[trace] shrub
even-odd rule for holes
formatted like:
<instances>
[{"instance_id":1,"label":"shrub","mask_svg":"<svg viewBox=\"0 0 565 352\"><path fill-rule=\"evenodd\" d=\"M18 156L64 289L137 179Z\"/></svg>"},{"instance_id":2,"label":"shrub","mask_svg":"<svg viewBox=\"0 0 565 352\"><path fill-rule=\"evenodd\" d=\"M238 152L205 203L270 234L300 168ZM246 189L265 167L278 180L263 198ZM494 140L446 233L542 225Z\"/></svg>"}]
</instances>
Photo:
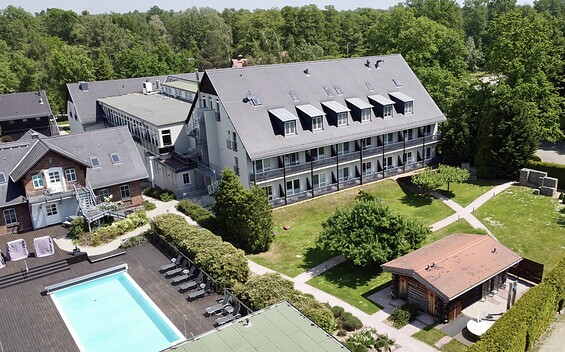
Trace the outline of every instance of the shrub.
<instances>
[{"instance_id":1,"label":"shrub","mask_svg":"<svg viewBox=\"0 0 565 352\"><path fill-rule=\"evenodd\" d=\"M176 198L176 197L172 191L162 189L158 187L154 187L152 188L148 188L144 189L142 193L147 196L166 202L177 199Z\"/></svg>"},{"instance_id":2,"label":"shrub","mask_svg":"<svg viewBox=\"0 0 565 352\"><path fill-rule=\"evenodd\" d=\"M83 233L78 240L81 245L97 246L101 244L109 242L117 238L117 237L133 230L148 223L149 219L144 211L136 211L122 220L114 222L109 225L100 227L89 233Z\"/></svg>"},{"instance_id":3,"label":"shrub","mask_svg":"<svg viewBox=\"0 0 565 352\"><path fill-rule=\"evenodd\" d=\"M340 318L344 316L345 312L344 308L340 306L334 306L330 308L336 319Z\"/></svg>"},{"instance_id":4,"label":"shrub","mask_svg":"<svg viewBox=\"0 0 565 352\"><path fill-rule=\"evenodd\" d=\"M347 312L342 316L341 321L341 325L344 329L348 331L352 331L360 329L363 327L363 324L359 318L348 312Z\"/></svg>"},{"instance_id":5,"label":"shrub","mask_svg":"<svg viewBox=\"0 0 565 352\"><path fill-rule=\"evenodd\" d=\"M353 343L354 342L348 342L349 341L345 342L345 344L346 347L353 352L367 352L368 350L368 348L362 345Z\"/></svg>"},{"instance_id":6,"label":"shrub","mask_svg":"<svg viewBox=\"0 0 565 352\"><path fill-rule=\"evenodd\" d=\"M152 229L166 240L191 259L202 269L215 279L219 289L232 287L237 283L241 283L246 282L249 276L249 269L245 255L243 251L237 249L232 245L226 242L222 241L221 237L215 235L206 229L190 226L182 216L173 214L163 214L154 218L152 222Z\"/></svg>"},{"instance_id":7,"label":"shrub","mask_svg":"<svg viewBox=\"0 0 565 352\"><path fill-rule=\"evenodd\" d=\"M219 224L215 216L208 210L186 199L183 199L177 204L176 209L189 217L203 227L220 236Z\"/></svg>"},{"instance_id":8,"label":"shrub","mask_svg":"<svg viewBox=\"0 0 565 352\"><path fill-rule=\"evenodd\" d=\"M82 217L78 217L78 218L73 219L69 228L71 237L75 240L79 239L83 234L84 232L88 231L86 220Z\"/></svg>"},{"instance_id":9,"label":"shrub","mask_svg":"<svg viewBox=\"0 0 565 352\"><path fill-rule=\"evenodd\" d=\"M336 334L337 336L341 337L346 336L347 332L345 330L341 329L339 329Z\"/></svg>"},{"instance_id":10,"label":"shrub","mask_svg":"<svg viewBox=\"0 0 565 352\"><path fill-rule=\"evenodd\" d=\"M534 161L528 161L525 167L537 170L547 172L549 177L553 177L558 179L559 188L563 188L565 185L565 165L548 162Z\"/></svg>"},{"instance_id":11,"label":"shrub","mask_svg":"<svg viewBox=\"0 0 565 352\"><path fill-rule=\"evenodd\" d=\"M150 211L156 209L156 204L148 200L144 200L143 202L144 210L146 211Z\"/></svg>"},{"instance_id":12,"label":"shrub","mask_svg":"<svg viewBox=\"0 0 565 352\"><path fill-rule=\"evenodd\" d=\"M392 322L393 327L399 329L406 325L412 321L417 317L418 313L418 306L411 303L407 303L395 308L392 313L389 317L388 320Z\"/></svg>"},{"instance_id":13,"label":"shrub","mask_svg":"<svg viewBox=\"0 0 565 352\"><path fill-rule=\"evenodd\" d=\"M139 245L144 244L149 242L148 236L148 232L144 233L134 237L131 237L125 240L120 244L119 248L125 249L134 247Z\"/></svg>"}]
</instances>

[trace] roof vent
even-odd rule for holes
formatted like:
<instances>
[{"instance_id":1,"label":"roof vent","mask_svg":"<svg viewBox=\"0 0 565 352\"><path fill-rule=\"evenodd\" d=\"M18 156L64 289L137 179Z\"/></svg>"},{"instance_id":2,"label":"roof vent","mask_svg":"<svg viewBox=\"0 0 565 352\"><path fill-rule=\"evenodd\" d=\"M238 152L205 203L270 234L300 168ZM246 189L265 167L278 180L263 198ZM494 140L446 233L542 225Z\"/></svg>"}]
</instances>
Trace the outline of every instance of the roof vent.
<instances>
[{"instance_id":1,"label":"roof vent","mask_svg":"<svg viewBox=\"0 0 565 352\"><path fill-rule=\"evenodd\" d=\"M382 68L378 65L382 62L384 62L384 60L382 59L378 59L375 64L375 68L377 69L381 69Z\"/></svg>"},{"instance_id":2,"label":"roof vent","mask_svg":"<svg viewBox=\"0 0 565 352\"><path fill-rule=\"evenodd\" d=\"M371 60L367 59L364 65L368 68L370 69L370 61Z\"/></svg>"},{"instance_id":3,"label":"roof vent","mask_svg":"<svg viewBox=\"0 0 565 352\"><path fill-rule=\"evenodd\" d=\"M89 87L87 82L79 82L79 89L82 91L89 91Z\"/></svg>"},{"instance_id":4,"label":"roof vent","mask_svg":"<svg viewBox=\"0 0 565 352\"><path fill-rule=\"evenodd\" d=\"M30 131L31 138L34 139L39 139L39 134L35 131Z\"/></svg>"},{"instance_id":5,"label":"roof vent","mask_svg":"<svg viewBox=\"0 0 565 352\"><path fill-rule=\"evenodd\" d=\"M307 68L305 69L303 70L305 71L303 71L306 76L310 76L309 71L309 69Z\"/></svg>"},{"instance_id":6,"label":"roof vent","mask_svg":"<svg viewBox=\"0 0 565 352\"><path fill-rule=\"evenodd\" d=\"M497 250L495 246L491 252L493 253L496 253Z\"/></svg>"}]
</instances>

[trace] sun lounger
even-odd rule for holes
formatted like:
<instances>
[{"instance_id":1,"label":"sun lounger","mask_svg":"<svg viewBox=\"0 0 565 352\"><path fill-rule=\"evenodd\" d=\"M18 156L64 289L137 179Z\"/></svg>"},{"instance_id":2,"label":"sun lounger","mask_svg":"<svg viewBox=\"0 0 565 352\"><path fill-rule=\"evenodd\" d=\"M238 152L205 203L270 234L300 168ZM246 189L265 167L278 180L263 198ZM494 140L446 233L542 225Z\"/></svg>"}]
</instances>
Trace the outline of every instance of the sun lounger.
<instances>
[{"instance_id":1,"label":"sun lounger","mask_svg":"<svg viewBox=\"0 0 565 352\"><path fill-rule=\"evenodd\" d=\"M240 309L240 304L238 301L237 303L232 314L227 315L216 319L215 323L218 327L232 321L238 318L242 315L239 313Z\"/></svg>"},{"instance_id":2,"label":"sun lounger","mask_svg":"<svg viewBox=\"0 0 565 352\"><path fill-rule=\"evenodd\" d=\"M200 271L200 272L196 278L194 279L195 280L189 281L179 286L179 291L185 291L194 288L199 284L202 283L204 275L203 271Z\"/></svg>"},{"instance_id":3,"label":"sun lounger","mask_svg":"<svg viewBox=\"0 0 565 352\"><path fill-rule=\"evenodd\" d=\"M44 237L34 238L35 257L42 257L52 255L55 253L52 238L49 236L42 236Z\"/></svg>"},{"instance_id":4,"label":"sun lounger","mask_svg":"<svg viewBox=\"0 0 565 352\"><path fill-rule=\"evenodd\" d=\"M193 274L196 268L194 265L189 269L185 269L182 271L182 275L176 276L171 279L171 284L176 284L189 279Z\"/></svg>"},{"instance_id":5,"label":"sun lounger","mask_svg":"<svg viewBox=\"0 0 565 352\"><path fill-rule=\"evenodd\" d=\"M183 261L177 268L165 272L165 277L168 277L176 275L181 273L186 267L186 262Z\"/></svg>"},{"instance_id":6,"label":"sun lounger","mask_svg":"<svg viewBox=\"0 0 565 352\"><path fill-rule=\"evenodd\" d=\"M3 253L0 250L0 269L4 267L5 267L5 262Z\"/></svg>"},{"instance_id":7,"label":"sun lounger","mask_svg":"<svg viewBox=\"0 0 565 352\"><path fill-rule=\"evenodd\" d=\"M230 298L231 298L230 294L226 292L223 299L219 301L219 303L215 305L209 307L205 309L205 313L208 315L217 314L221 313L226 306L229 305Z\"/></svg>"},{"instance_id":8,"label":"sun lounger","mask_svg":"<svg viewBox=\"0 0 565 352\"><path fill-rule=\"evenodd\" d=\"M10 261L14 261L23 259L28 258L29 254L25 240L21 239L18 239L13 241L7 242L6 246L7 250L7 256Z\"/></svg>"},{"instance_id":9,"label":"sun lounger","mask_svg":"<svg viewBox=\"0 0 565 352\"><path fill-rule=\"evenodd\" d=\"M190 300L192 300L203 296L207 294L211 291L211 287L212 281L210 280L208 280L202 289L189 293L188 298Z\"/></svg>"},{"instance_id":10,"label":"sun lounger","mask_svg":"<svg viewBox=\"0 0 565 352\"><path fill-rule=\"evenodd\" d=\"M180 264L182 259L182 255L179 253L177 257L171 259L171 263L161 266L160 270L161 272L171 270L175 268L176 268L176 266Z\"/></svg>"}]
</instances>

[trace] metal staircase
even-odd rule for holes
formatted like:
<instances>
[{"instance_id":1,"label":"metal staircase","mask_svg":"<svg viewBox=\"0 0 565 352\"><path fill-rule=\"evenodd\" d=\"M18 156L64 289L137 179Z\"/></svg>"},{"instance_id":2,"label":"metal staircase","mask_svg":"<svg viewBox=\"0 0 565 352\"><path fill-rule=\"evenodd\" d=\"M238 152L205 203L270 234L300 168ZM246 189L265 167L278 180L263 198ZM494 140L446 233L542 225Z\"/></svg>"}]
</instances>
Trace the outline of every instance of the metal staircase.
<instances>
[{"instance_id":1,"label":"metal staircase","mask_svg":"<svg viewBox=\"0 0 565 352\"><path fill-rule=\"evenodd\" d=\"M79 213L86 219L88 223L89 229L91 228L91 223L100 219L107 215L120 218L124 218L127 216L125 214L119 211L109 209L105 209L102 205L105 204L98 204L96 197L90 185L87 187L81 188L77 188L73 185L75 197L77 200L79 207Z\"/></svg>"}]
</instances>

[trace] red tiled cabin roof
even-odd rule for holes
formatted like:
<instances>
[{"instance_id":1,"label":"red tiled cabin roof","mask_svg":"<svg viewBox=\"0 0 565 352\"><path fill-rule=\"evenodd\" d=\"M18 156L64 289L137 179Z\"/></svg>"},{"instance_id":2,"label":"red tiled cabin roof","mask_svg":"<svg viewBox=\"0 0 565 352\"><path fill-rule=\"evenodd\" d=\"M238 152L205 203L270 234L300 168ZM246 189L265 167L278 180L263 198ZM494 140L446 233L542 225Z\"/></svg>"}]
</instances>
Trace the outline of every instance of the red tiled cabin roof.
<instances>
[{"instance_id":1,"label":"red tiled cabin roof","mask_svg":"<svg viewBox=\"0 0 565 352\"><path fill-rule=\"evenodd\" d=\"M412 277L422 284L427 287L446 300L451 300L520 262L522 258L494 239L487 235L465 234L454 234L382 265L383 270L395 274Z\"/></svg>"}]
</instances>

